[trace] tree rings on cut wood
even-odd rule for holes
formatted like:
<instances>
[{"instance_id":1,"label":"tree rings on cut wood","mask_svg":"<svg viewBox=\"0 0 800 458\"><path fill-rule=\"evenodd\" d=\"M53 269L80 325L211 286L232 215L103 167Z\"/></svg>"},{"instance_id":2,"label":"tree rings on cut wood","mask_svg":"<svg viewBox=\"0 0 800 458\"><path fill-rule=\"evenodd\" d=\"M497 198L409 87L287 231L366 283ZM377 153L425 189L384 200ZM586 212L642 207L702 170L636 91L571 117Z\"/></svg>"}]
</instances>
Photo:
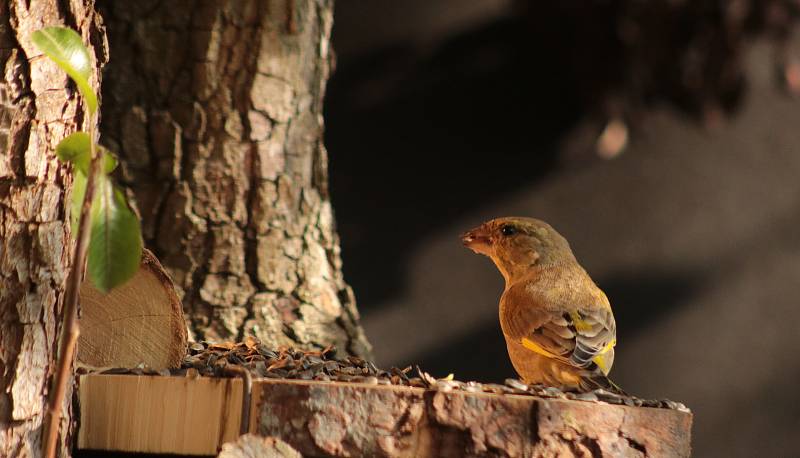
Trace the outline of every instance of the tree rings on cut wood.
<instances>
[{"instance_id":1,"label":"tree rings on cut wood","mask_svg":"<svg viewBox=\"0 0 800 458\"><path fill-rule=\"evenodd\" d=\"M187 337L181 304L171 279L153 254L145 248L139 270L131 280L105 294L93 287L87 279L82 283L80 295L81 317L77 359L82 365L96 367L133 367L143 364L154 369L179 368L186 351Z\"/></svg>"}]
</instances>

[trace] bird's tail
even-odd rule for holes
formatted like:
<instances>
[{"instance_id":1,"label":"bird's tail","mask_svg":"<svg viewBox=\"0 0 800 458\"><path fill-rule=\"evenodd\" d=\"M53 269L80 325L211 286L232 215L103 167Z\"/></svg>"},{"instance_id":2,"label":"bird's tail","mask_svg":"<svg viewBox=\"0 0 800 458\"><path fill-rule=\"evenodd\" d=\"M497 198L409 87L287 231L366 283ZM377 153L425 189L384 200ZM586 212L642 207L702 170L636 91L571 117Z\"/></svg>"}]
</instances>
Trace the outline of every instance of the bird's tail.
<instances>
[{"instance_id":1,"label":"bird's tail","mask_svg":"<svg viewBox=\"0 0 800 458\"><path fill-rule=\"evenodd\" d=\"M624 396L629 396L625 391L604 374L600 373L597 373L581 379L581 388L586 391L591 391L597 389L602 389Z\"/></svg>"}]
</instances>

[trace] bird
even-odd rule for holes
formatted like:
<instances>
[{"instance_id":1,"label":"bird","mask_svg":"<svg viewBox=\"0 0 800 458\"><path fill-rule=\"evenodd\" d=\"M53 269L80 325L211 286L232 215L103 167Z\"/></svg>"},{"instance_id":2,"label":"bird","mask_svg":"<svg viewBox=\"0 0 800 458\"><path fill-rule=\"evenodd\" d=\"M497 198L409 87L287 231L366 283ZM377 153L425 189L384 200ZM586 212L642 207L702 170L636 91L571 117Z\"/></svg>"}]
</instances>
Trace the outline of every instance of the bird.
<instances>
[{"instance_id":1,"label":"bird","mask_svg":"<svg viewBox=\"0 0 800 458\"><path fill-rule=\"evenodd\" d=\"M567 240L545 221L526 217L504 217L488 221L462 235L462 243L473 252L490 257L505 280L505 288L499 303L499 319L510 359L515 370L525 383L552 386L570 391L585 392L601 389L624 395L624 391L607 377L614 361L614 348L617 342L615 319L607 296L594 282L577 261Z\"/></svg>"}]
</instances>

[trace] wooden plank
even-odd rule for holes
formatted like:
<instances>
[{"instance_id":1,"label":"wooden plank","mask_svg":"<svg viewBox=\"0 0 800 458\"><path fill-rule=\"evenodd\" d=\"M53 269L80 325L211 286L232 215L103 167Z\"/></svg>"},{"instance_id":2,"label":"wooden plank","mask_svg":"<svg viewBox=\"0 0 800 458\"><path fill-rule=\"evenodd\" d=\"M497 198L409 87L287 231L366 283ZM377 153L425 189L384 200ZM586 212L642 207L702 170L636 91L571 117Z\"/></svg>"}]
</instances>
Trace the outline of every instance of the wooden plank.
<instances>
[{"instance_id":1,"label":"wooden plank","mask_svg":"<svg viewBox=\"0 0 800 458\"><path fill-rule=\"evenodd\" d=\"M78 448L85 449L151 453L172 453L186 455L215 455L223 443L236 439L239 433L242 397L242 382L238 379L196 378L120 375L105 375L91 374L81 376L79 392L81 421L78 438Z\"/></svg>"}]
</instances>

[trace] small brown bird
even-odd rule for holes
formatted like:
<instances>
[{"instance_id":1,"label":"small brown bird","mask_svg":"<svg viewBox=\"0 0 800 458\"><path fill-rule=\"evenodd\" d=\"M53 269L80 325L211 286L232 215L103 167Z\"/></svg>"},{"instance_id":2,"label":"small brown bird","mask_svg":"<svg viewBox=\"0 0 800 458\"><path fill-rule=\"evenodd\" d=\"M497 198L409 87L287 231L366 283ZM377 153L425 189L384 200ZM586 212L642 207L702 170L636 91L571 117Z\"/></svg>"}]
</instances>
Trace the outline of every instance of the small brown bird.
<instances>
[{"instance_id":1,"label":"small brown bird","mask_svg":"<svg viewBox=\"0 0 800 458\"><path fill-rule=\"evenodd\" d=\"M526 383L536 383L583 391L599 388L625 393L606 377L613 364L616 339L616 325L608 299L577 262L566 239L545 222L532 218L508 217L491 220L461 236L464 245L473 251L491 258L505 279L506 285L500 301L499 316L509 355L515 370Z\"/></svg>"}]
</instances>

